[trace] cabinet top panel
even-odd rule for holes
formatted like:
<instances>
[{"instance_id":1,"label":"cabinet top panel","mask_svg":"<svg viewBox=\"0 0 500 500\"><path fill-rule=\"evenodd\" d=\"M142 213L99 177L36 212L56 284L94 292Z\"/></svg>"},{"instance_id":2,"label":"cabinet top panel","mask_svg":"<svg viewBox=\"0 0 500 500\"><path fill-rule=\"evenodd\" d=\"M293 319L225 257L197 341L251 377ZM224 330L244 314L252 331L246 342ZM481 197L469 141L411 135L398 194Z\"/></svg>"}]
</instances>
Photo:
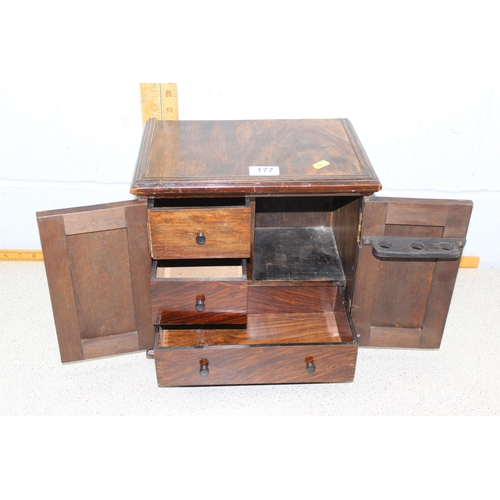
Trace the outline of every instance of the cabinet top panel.
<instances>
[{"instance_id":1,"label":"cabinet top panel","mask_svg":"<svg viewBox=\"0 0 500 500\"><path fill-rule=\"evenodd\" d=\"M146 123L131 192L137 196L164 197L237 195L342 194L370 194L381 189L380 183L350 122L346 119L254 120L231 121L161 121L151 119Z\"/></svg>"}]
</instances>

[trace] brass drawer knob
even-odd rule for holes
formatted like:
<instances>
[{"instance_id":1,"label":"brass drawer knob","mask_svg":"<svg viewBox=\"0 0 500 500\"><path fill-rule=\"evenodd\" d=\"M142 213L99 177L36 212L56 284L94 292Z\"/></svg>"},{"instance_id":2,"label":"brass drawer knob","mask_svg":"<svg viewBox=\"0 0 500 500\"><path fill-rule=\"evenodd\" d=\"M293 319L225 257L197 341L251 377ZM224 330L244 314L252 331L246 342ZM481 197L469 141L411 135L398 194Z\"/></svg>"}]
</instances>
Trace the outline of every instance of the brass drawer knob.
<instances>
[{"instance_id":1,"label":"brass drawer knob","mask_svg":"<svg viewBox=\"0 0 500 500\"><path fill-rule=\"evenodd\" d=\"M306 365L306 371L310 374L311 374L315 373L316 369L315 365L313 361L308 361Z\"/></svg>"},{"instance_id":2,"label":"brass drawer knob","mask_svg":"<svg viewBox=\"0 0 500 500\"><path fill-rule=\"evenodd\" d=\"M205 244L206 240L206 235L202 232L201 232L197 234L196 239L196 243L200 245L201 245Z\"/></svg>"}]
</instances>

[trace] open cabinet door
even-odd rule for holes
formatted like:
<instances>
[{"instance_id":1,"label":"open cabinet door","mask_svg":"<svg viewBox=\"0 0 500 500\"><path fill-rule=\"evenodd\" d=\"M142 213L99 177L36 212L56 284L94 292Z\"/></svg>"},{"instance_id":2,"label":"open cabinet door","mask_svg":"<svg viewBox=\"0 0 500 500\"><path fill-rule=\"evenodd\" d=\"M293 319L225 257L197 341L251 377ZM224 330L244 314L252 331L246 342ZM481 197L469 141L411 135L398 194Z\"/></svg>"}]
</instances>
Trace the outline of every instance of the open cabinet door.
<instances>
[{"instance_id":1,"label":"open cabinet door","mask_svg":"<svg viewBox=\"0 0 500 500\"><path fill-rule=\"evenodd\" d=\"M472 201L408 199L370 197L363 200L361 233L351 309L351 316L361 346L418 348L439 348L449 308L472 209Z\"/></svg>"},{"instance_id":2,"label":"open cabinet door","mask_svg":"<svg viewBox=\"0 0 500 500\"><path fill-rule=\"evenodd\" d=\"M39 212L37 217L60 352L62 362L66 362L136 351L153 347L154 341L154 328L151 321L151 302L149 286L151 263L148 247L147 226L147 202L134 200L125 202L71 209Z\"/></svg>"}]
</instances>

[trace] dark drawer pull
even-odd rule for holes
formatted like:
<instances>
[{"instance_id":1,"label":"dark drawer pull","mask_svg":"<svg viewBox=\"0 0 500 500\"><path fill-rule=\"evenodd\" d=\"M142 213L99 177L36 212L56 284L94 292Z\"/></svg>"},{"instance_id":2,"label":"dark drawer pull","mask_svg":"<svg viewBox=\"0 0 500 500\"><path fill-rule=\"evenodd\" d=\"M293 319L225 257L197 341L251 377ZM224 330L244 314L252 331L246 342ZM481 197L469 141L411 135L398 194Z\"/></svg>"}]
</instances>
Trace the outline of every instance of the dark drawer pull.
<instances>
[{"instance_id":1,"label":"dark drawer pull","mask_svg":"<svg viewBox=\"0 0 500 500\"><path fill-rule=\"evenodd\" d=\"M383 258L418 259L455 259L459 258L466 243L466 239L452 238L418 238L402 237L380 236L375 237L369 236L365 236L362 240L363 244L371 245L373 253L376 257Z\"/></svg>"},{"instance_id":2,"label":"dark drawer pull","mask_svg":"<svg viewBox=\"0 0 500 500\"><path fill-rule=\"evenodd\" d=\"M316 369L315 365L313 361L308 361L306 365L306 371L310 374L311 374L315 373Z\"/></svg>"},{"instance_id":3,"label":"dark drawer pull","mask_svg":"<svg viewBox=\"0 0 500 500\"><path fill-rule=\"evenodd\" d=\"M201 376L205 377L209 375L208 361L207 360L203 360L207 362L205 363L200 366L200 370L199 372Z\"/></svg>"},{"instance_id":4,"label":"dark drawer pull","mask_svg":"<svg viewBox=\"0 0 500 500\"><path fill-rule=\"evenodd\" d=\"M195 310L198 312L203 312L205 309L205 296L203 295L197 295L196 300L195 306Z\"/></svg>"},{"instance_id":5,"label":"dark drawer pull","mask_svg":"<svg viewBox=\"0 0 500 500\"><path fill-rule=\"evenodd\" d=\"M205 244L206 240L206 235L202 232L200 232L196 237L196 243L200 245L201 245Z\"/></svg>"}]
</instances>

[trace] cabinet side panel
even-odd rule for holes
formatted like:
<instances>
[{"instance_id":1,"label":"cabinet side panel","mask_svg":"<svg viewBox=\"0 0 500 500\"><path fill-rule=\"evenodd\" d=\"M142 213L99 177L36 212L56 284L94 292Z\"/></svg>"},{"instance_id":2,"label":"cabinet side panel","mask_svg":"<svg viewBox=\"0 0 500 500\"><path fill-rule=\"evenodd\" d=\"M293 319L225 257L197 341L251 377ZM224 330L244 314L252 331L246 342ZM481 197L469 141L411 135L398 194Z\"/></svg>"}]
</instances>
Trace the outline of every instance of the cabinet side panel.
<instances>
[{"instance_id":1,"label":"cabinet side panel","mask_svg":"<svg viewBox=\"0 0 500 500\"><path fill-rule=\"evenodd\" d=\"M346 280L346 301L352 299L352 294L357 254L357 234L360 212L361 197L352 198L350 197L337 197L335 200L335 209L332 214L332 226Z\"/></svg>"}]
</instances>

